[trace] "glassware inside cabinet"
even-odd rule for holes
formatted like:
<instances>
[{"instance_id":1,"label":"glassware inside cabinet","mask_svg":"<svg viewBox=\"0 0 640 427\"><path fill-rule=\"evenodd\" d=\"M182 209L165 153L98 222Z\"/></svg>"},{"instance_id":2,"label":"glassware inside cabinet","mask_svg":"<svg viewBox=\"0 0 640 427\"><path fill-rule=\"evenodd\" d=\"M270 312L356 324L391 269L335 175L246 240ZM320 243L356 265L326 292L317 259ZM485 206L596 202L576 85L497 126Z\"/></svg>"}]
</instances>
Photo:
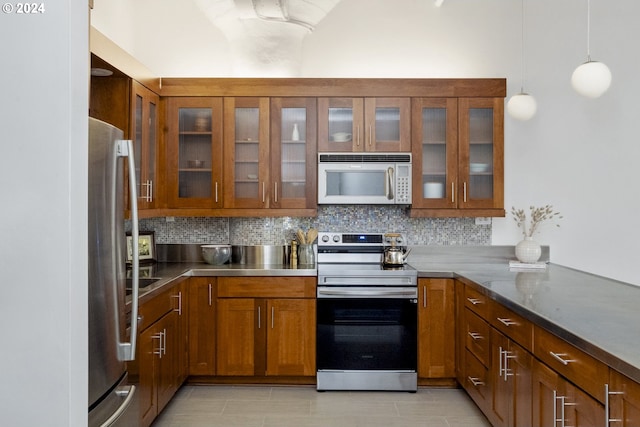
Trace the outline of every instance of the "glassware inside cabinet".
<instances>
[{"instance_id":1,"label":"glassware inside cabinet","mask_svg":"<svg viewBox=\"0 0 640 427\"><path fill-rule=\"evenodd\" d=\"M469 112L469 182L469 197L472 199L491 199L493 196L493 165L494 149L493 142L494 138L493 131L493 117L494 111L490 108L472 108Z\"/></svg>"},{"instance_id":2,"label":"glassware inside cabinet","mask_svg":"<svg viewBox=\"0 0 640 427\"><path fill-rule=\"evenodd\" d=\"M178 150L179 184L179 198L208 198L212 196L211 176L212 170L211 160L212 156L211 146L212 130L212 111L207 108L179 108L179 146Z\"/></svg>"},{"instance_id":3,"label":"glassware inside cabinet","mask_svg":"<svg viewBox=\"0 0 640 427\"><path fill-rule=\"evenodd\" d=\"M352 130L354 127L354 113L353 108L341 107L331 107L328 112L328 125L329 143L334 142L342 143L352 141L353 137Z\"/></svg>"},{"instance_id":4,"label":"glassware inside cabinet","mask_svg":"<svg viewBox=\"0 0 640 427\"><path fill-rule=\"evenodd\" d=\"M234 185L235 193L235 197L240 199L247 198L258 198L260 193L259 176L259 108L235 108L235 181Z\"/></svg>"},{"instance_id":5,"label":"glassware inside cabinet","mask_svg":"<svg viewBox=\"0 0 640 427\"><path fill-rule=\"evenodd\" d=\"M307 150L306 143L306 136L307 112L306 108L282 108L282 112L281 133L282 137L281 144L281 197L286 199L289 198L301 198L305 197L306 182L306 154Z\"/></svg>"},{"instance_id":6,"label":"glassware inside cabinet","mask_svg":"<svg viewBox=\"0 0 640 427\"><path fill-rule=\"evenodd\" d=\"M422 108L422 171L423 197L430 199L439 199L445 197L445 186L447 182L447 147L446 140L447 112L446 108Z\"/></svg>"}]
</instances>

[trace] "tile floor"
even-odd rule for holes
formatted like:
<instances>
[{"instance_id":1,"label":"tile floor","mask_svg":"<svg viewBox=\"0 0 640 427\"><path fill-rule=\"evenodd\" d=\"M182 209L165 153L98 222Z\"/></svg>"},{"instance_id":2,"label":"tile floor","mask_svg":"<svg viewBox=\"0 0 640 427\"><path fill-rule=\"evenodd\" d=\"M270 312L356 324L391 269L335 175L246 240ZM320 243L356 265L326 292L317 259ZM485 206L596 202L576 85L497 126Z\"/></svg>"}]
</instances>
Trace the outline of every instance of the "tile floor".
<instances>
[{"instance_id":1,"label":"tile floor","mask_svg":"<svg viewBox=\"0 0 640 427\"><path fill-rule=\"evenodd\" d=\"M489 423L465 392L459 389L421 388L417 393L393 392L317 392L314 387L229 386L187 385L182 388L151 427L367 427L490 427Z\"/></svg>"}]
</instances>

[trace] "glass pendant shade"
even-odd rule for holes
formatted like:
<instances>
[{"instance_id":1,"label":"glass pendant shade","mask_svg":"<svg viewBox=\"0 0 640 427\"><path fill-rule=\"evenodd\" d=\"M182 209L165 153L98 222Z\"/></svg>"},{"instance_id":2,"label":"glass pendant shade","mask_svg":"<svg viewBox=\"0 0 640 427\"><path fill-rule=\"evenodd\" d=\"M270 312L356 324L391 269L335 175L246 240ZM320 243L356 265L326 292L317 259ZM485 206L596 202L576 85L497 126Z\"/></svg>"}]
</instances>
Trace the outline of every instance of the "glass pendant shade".
<instances>
[{"instance_id":1,"label":"glass pendant shade","mask_svg":"<svg viewBox=\"0 0 640 427\"><path fill-rule=\"evenodd\" d=\"M581 95L591 98L598 98L607 91L610 86L612 79L612 75L608 67L602 62L588 60L588 61L577 67L574 71L571 78L571 83L574 89Z\"/></svg>"},{"instance_id":2,"label":"glass pendant shade","mask_svg":"<svg viewBox=\"0 0 640 427\"><path fill-rule=\"evenodd\" d=\"M525 121L531 119L535 114L537 110L537 103L534 97L526 93L522 92L511 97L507 104L507 111L512 117L518 120Z\"/></svg>"}]
</instances>

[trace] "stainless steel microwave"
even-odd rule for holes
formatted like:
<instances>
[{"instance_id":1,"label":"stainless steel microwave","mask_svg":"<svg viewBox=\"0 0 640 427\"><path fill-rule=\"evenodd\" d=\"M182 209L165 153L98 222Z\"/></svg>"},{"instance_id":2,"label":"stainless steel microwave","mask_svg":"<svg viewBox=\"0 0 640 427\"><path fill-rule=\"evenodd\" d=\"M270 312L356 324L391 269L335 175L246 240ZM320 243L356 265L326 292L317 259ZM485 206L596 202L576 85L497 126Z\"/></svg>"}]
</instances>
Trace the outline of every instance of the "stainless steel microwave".
<instances>
[{"instance_id":1,"label":"stainless steel microwave","mask_svg":"<svg viewBox=\"0 0 640 427\"><path fill-rule=\"evenodd\" d=\"M318 158L318 204L411 204L412 199L411 170L411 153L319 153Z\"/></svg>"}]
</instances>

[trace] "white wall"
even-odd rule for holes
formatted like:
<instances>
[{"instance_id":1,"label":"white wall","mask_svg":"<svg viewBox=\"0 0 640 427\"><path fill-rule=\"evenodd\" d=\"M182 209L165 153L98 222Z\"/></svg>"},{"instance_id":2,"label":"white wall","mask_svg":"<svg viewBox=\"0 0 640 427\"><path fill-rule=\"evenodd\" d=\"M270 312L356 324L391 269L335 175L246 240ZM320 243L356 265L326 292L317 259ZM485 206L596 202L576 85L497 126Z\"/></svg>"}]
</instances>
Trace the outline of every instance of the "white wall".
<instances>
[{"instance_id":1,"label":"white wall","mask_svg":"<svg viewBox=\"0 0 640 427\"><path fill-rule=\"evenodd\" d=\"M44 2L45 13L30 15L0 13L0 55L3 65L0 69L0 129L2 152L0 156L0 199L2 203L0 229L0 273L2 293L0 300L0 426L87 426L87 297L86 286L87 264L86 158L88 95L88 9L86 0L70 0L65 2Z\"/></svg>"},{"instance_id":2,"label":"white wall","mask_svg":"<svg viewBox=\"0 0 640 427\"><path fill-rule=\"evenodd\" d=\"M634 74L640 64L634 41L640 39L640 28L636 22L640 12L640 3L630 0L592 1L591 34L591 58L607 63L613 72L613 84L610 91L597 100L582 98L571 89L569 81L573 69L586 60L586 0L526 0L525 54L526 60L526 89L538 99L538 115L528 122L518 122L507 116L505 122L505 208L552 204L565 215L560 228L545 228L537 238L541 243L551 245L552 260L557 263L640 285L640 270L635 267L635 259L640 252L640 229L636 226L634 213L639 211L636 165L640 150L635 130L636 99L640 88ZM447 0L442 8L434 8L432 0L342 0L303 42L301 77L507 77L508 97L520 91L521 82L521 2L517 0ZM111 0L120 6L128 4L137 24L133 42L122 46L160 76L230 76L233 72L225 38L221 32L208 26L206 20L186 18L194 8L191 1L155 0L137 0L134 8L129 0ZM494 219L493 244L514 244L521 238L512 218ZM116 40L117 23L99 16L95 19L96 28ZM96 0L98 6L108 8L105 0Z\"/></svg>"}]
</instances>

